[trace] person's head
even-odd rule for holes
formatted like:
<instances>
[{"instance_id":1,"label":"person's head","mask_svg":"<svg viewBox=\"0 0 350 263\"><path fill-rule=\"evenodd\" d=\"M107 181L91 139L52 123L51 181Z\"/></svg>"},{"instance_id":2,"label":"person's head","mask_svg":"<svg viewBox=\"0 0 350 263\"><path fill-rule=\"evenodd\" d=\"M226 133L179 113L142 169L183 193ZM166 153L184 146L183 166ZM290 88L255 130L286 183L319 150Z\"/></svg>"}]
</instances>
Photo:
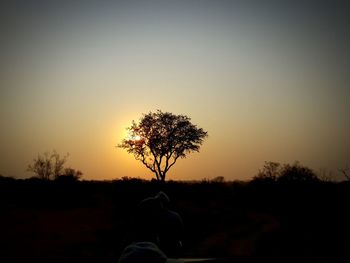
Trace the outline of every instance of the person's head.
<instances>
[{"instance_id":1,"label":"person's head","mask_svg":"<svg viewBox=\"0 0 350 263\"><path fill-rule=\"evenodd\" d=\"M180 263L184 260L167 258L167 257L154 243L148 242L137 242L139 243L134 243L126 247L122 253L119 259L118 263Z\"/></svg>"},{"instance_id":2,"label":"person's head","mask_svg":"<svg viewBox=\"0 0 350 263\"><path fill-rule=\"evenodd\" d=\"M162 207L162 208L166 208L168 205L168 204L170 201L169 197L163 192L161 191L155 196L155 200L156 198L160 203Z\"/></svg>"}]
</instances>

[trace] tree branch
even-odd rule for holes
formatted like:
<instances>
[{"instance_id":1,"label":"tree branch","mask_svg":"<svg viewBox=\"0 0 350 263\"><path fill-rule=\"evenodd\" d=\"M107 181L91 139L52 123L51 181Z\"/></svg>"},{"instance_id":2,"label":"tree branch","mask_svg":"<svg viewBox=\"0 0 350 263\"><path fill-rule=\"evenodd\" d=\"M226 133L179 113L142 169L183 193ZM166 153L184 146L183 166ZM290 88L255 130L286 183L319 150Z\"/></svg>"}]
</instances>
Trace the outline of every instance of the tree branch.
<instances>
[{"instance_id":1,"label":"tree branch","mask_svg":"<svg viewBox=\"0 0 350 263\"><path fill-rule=\"evenodd\" d=\"M174 160L170 165L167 170L168 171L176 162L179 157L180 156L176 156L175 158L174 156Z\"/></svg>"},{"instance_id":2,"label":"tree branch","mask_svg":"<svg viewBox=\"0 0 350 263\"><path fill-rule=\"evenodd\" d=\"M155 170L148 164L144 155L145 154L140 155L142 156L142 159L141 160L144 165L153 172L155 172Z\"/></svg>"},{"instance_id":3,"label":"tree branch","mask_svg":"<svg viewBox=\"0 0 350 263\"><path fill-rule=\"evenodd\" d=\"M156 169L157 168L158 173L157 178L158 180L158 176L162 177L161 162L162 158L161 160L162 157L161 156L159 161L157 160L157 156L153 149L150 146L150 150L154 158L154 167L156 164L156 168L153 169Z\"/></svg>"},{"instance_id":4,"label":"tree branch","mask_svg":"<svg viewBox=\"0 0 350 263\"><path fill-rule=\"evenodd\" d=\"M338 169L342 174L343 172L343 175L348 179L346 180L350 180L350 175L347 174L349 173L347 173L349 169Z\"/></svg>"}]
</instances>

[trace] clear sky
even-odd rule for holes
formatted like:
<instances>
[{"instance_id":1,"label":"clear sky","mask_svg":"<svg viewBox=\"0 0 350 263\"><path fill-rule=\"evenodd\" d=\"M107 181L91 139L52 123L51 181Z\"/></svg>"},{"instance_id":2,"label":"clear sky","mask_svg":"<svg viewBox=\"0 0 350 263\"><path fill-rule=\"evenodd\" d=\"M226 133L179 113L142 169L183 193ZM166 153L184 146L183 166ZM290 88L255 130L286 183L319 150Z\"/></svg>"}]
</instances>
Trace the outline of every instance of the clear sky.
<instances>
[{"instance_id":1,"label":"clear sky","mask_svg":"<svg viewBox=\"0 0 350 263\"><path fill-rule=\"evenodd\" d=\"M110 179L126 176L151 178L151 173L123 150L115 147L126 133L124 129L143 114L157 109L190 116L194 124L208 131L209 136L200 151L180 160L168 175L169 179L199 179L220 176L233 180L251 178L266 161L289 163L297 160L317 171L321 169L335 170L350 166L350 19L348 1L227 1L222 0L182 1L1 1L0 23L0 175L23 177L31 176L25 168L37 154L56 149L60 154L71 153L67 165L83 171L85 179Z\"/></svg>"}]
</instances>

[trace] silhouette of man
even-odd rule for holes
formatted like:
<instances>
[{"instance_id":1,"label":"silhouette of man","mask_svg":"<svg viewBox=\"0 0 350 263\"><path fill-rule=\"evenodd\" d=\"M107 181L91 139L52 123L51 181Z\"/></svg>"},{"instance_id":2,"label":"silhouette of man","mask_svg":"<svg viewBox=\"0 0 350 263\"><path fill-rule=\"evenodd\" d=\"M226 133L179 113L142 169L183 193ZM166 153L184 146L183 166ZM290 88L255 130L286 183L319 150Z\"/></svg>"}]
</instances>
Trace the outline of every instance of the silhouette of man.
<instances>
[{"instance_id":1,"label":"silhouette of man","mask_svg":"<svg viewBox=\"0 0 350 263\"><path fill-rule=\"evenodd\" d=\"M152 242L159 245L159 227L158 225L159 221L159 217L161 209L161 205L159 201L153 197L149 197L141 201L137 207L134 220L134 241L145 241Z\"/></svg>"},{"instance_id":2,"label":"silhouette of man","mask_svg":"<svg viewBox=\"0 0 350 263\"><path fill-rule=\"evenodd\" d=\"M136 230L135 241L145 241L152 242L158 245L165 254L173 258L177 258L180 256L182 245L181 241L183 232L183 222L179 214L167 208L170 201L168 196L163 192L159 192L156 196L147 198L141 201L137 208L135 221L136 225L135 230Z\"/></svg>"},{"instance_id":3,"label":"silhouette of man","mask_svg":"<svg viewBox=\"0 0 350 263\"><path fill-rule=\"evenodd\" d=\"M182 241L181 243L183 232L183 222L179 214L167 208L170 201L168 196L163 192L159 192L155 197L160 203L161 209L159 217L159 238L160 246L165 253L170 256L175 258L180 256L181 251L182 247Z\"/></svg>"}]
</instances>

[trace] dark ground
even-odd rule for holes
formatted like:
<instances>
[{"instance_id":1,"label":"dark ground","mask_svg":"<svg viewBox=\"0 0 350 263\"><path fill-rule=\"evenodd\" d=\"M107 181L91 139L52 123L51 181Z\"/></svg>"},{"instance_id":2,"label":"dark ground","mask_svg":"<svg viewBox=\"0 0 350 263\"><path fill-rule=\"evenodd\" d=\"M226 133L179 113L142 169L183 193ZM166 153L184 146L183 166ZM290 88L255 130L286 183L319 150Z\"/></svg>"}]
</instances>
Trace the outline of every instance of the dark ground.
<instances>
[{"instance_id":1,"label":"dark ground","mask_svg":"<svg viewBox=\"0 0 350 263\"><path fill-rule=\"evenodd\" d=\"M33 180L13 180L1 178L0 186L0 262L85 262L117 262L120 252L129 241L130 223L131 215L139 201L146 197L154 195L161 189L169 195L171 201L170 208L178 212L183 218L185 229L183 256L191 258L211 257L224 258L234 262L350 262L350 182L334 183L327 182L284 184L264 182L256 183L215 183L206 181L195 183L168 182L163 188L155 182L148 182L135 179L110 182L61 182Z\"/></svg>"}]
</instances>

